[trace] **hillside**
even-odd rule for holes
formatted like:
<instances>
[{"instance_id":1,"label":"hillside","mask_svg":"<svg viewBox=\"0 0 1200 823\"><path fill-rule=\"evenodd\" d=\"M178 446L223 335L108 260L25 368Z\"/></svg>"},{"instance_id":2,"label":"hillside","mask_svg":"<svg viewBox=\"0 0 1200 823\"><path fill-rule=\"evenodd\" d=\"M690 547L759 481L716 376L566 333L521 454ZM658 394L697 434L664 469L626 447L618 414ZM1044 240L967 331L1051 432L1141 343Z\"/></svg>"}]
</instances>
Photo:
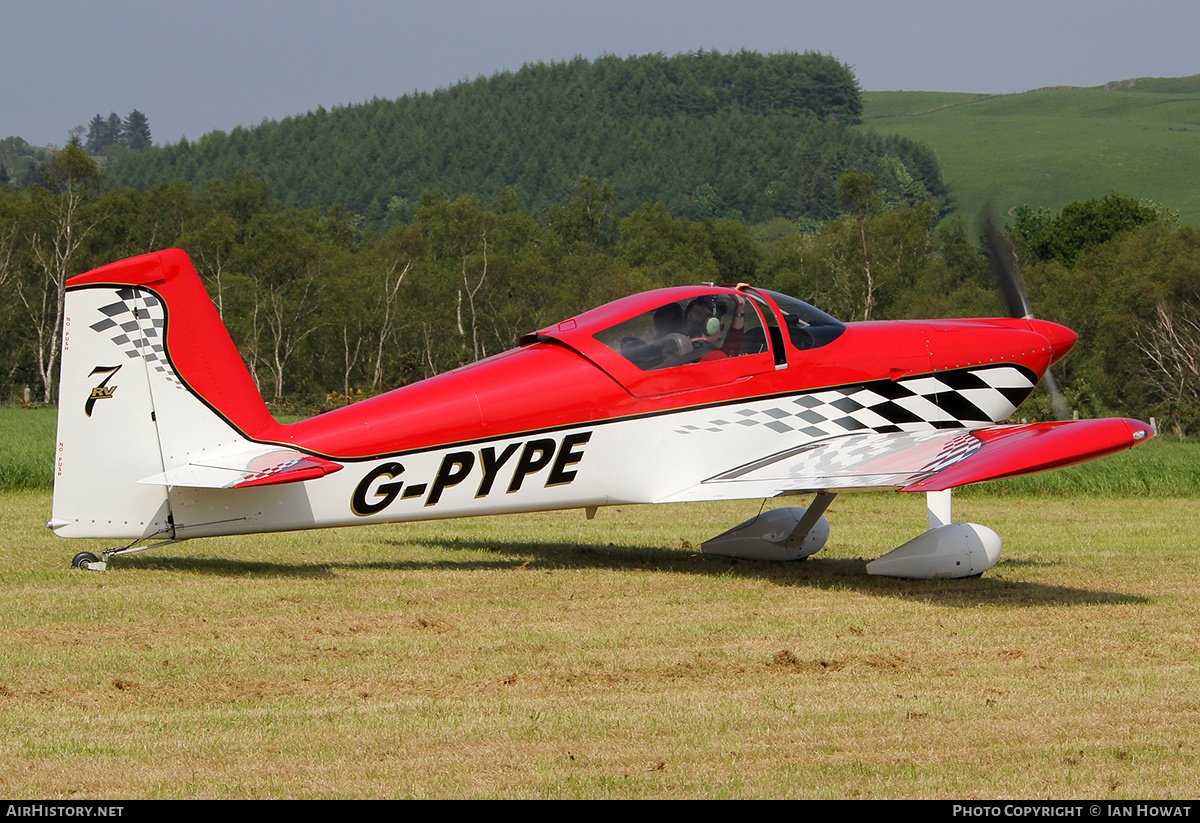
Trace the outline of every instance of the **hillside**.
<instances>
[{"instance_id":1,"label":"hillside","mask_svg":"<svg viewBox=\"0 0 1200 823\"><path fill-rule=\"evenodd\" d=\"M907 137L933 147L957 210L974 216L990 197L1002 212L1023 204L1057 210L1069 202L1101 196L1113 191L1155 201L1177 211L1185 224L1200 225L1200 192L1195 183L1200 164L1200 75L1182 78L1144 78L1088 88L1057 87L999 96L921 92L864 92L864 124L885 134Z\"/></svg>"},{"instance_id":2,"label":"hillside","mask_svg":"<svg viewBox=\"0 0 1200 823\"><path fill-rule=\"evenodd\" d=\"M537 211L559 202L581 175L611 181L626 210L659 199L676 213L699 219L734 215L755 223L777 216L823 220L836 214L836 181L851 169L875 172L890 199L903 203L946 194L933 153L905 138L881 136L856 126L862 110L861 93L851 69L828 55L700 52L673 56L654 55L529 65L433 92L315 112L131 154L115 159L108 169L112 184L142 188L181 179L198 184L248 168L257 171L284 204L298 207L342 205L377 225L409 219L422 191L439 189L452 197L467 193L487 197L511 185L526 204Z\"/></svg>"},{"instance_id":3,"label":"hillside","mask_svg":"<svg viewBox=\"0 0 1200 823\"><path fill-rule=\"evenodd\" d=\"M34 170L47 161L52 154L50 149L32 146L20 137L11 136L0 139L0 185L5 185L17 181L25 181L30 177Z\"/></svg>"}]
</instances>

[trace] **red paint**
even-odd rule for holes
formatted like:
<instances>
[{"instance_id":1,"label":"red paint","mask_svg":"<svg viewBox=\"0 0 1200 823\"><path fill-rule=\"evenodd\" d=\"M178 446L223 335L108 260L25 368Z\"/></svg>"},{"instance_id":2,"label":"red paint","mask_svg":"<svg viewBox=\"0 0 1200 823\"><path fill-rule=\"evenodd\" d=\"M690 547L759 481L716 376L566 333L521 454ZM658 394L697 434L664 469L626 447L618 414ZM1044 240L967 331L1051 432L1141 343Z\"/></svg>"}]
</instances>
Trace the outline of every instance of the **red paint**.
<instances>
[{"instance_id":1,"label":"red paint","mask_svg":"<svg viewBox=\"0 0 1200 823\"><path fill-rule=\"evenodd\" d=\"M923 481L905 487L902 491L939 491L970 483L1028 474L1075 465L1125 450L1153 435L1153 430L1143 422L1126 418L1107 418L1092 420L1049 422L981 430L974 433L984 446L970 458L948 468Z\"/></svg>"}]
</instances>

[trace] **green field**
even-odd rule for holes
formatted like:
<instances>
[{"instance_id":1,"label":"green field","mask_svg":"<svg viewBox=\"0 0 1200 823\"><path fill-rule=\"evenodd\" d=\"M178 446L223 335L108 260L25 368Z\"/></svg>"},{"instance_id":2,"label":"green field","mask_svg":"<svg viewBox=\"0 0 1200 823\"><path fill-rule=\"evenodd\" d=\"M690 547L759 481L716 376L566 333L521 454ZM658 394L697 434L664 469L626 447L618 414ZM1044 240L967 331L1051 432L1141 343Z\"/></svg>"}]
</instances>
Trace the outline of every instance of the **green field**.
<instances>
[{"instance_id":1,"label":"green field","mask_svg":"<svg viewBox=\"0 0 1200 823\"><path fill-rule=\"evenodd\" d=\"M1164 439L1062 475L1096 467L1086 494L992 485L959 496L955 515L996 528L1006 542L1002 562L978 580L922 582L870 578L862 564L925 529L921 495L842 495L827 512L833 528L830 546L804 564L738 562L696 554L698 542L757 512L762 502L604 508L593 521L571 512L195 541L117 559L106 573L71 571L69 557L101 543L57 540L44 528L51 500L47 489L0 491L0 795L61 799L346 797L487 798L1191 798L1200 761L1200 499L1193 484L1162 475L1195 476L1196 444ZM7 443L27 429L52 453L53 411L0 410Z\"/></svg>"},{"instance_id":2,"label":"green field","mask_svg":"<svg viewBox=\"0 0 1200 823\"><path fill-rule=\"evenodd\" d=\"M972 219L990 199L1001 213L1021 205L1059 209L1068 203L1117 192L1141 199L1152 200L1179 212L1182 223L1200 224L1200 190L1194 185L1200 165L1200 75L1188 78L1148 79L1094 88L1048 88L1017 94L997 96L923 92L865 92L865 124L882 133L895 133L930 144L935 151L958 210Z\"/></svg>"},{"instance_id":3,"label":"green field","mask_svg":"<svg viewBox=\"0 0 1200 823\"><path fill-rule=\"evenodd\" d=\"M22 489L50 489L53 481L52 471L57 415L53 407L40 407L28 408L0 405L0 491Z\"/></svg>"}]
</instances>

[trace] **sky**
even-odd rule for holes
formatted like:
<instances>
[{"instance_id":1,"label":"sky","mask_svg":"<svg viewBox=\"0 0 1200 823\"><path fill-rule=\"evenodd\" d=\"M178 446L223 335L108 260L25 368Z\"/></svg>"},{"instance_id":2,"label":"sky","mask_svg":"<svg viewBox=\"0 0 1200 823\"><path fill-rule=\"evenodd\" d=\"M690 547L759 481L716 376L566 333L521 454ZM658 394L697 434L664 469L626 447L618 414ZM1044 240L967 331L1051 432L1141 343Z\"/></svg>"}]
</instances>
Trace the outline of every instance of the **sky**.
<instances>
[{"instance_id":1,"label":"sky","mask_svg":"<svg viewBox=\"0 0 1200 823\"><path fill-rule=\"evenodd\" d=\"M1200 4L1194 0L745 0L420 0L204 0L0 0L0 137L17 135L36 145L64 145L73 126L87 126L95 114L145 112L156 145L325 108L435 89L532 62L701 50L814 51L832 55L852 67L863 89L1014 93L1047 86L1090 86L1136 77L1200 74Z\"/></svg>"}]
</instances>

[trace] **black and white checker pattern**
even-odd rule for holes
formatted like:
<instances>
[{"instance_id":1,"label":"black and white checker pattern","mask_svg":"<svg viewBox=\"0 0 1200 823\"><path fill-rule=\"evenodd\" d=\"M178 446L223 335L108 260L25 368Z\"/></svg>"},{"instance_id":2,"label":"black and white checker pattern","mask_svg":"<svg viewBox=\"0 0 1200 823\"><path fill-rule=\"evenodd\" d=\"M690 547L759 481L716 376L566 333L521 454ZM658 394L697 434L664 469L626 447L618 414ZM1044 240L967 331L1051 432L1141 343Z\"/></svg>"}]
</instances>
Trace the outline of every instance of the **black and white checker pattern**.
<instances>
[{"instance_id":1,"label":"black and white checker pattern","mask_svg":"<svg viewBox=\"0 0 1200 823\"><path fill-rule=\"evenodd\" d=\"M957 463L979 450L984 444L967 430L954 435L944 430L883 435L877 433L857 434L809 444L774 454L715 477L706 482L733 481L769 477L792 480L801 479L819 486L838 478L854 478L856 485L869 477L871 484L886 485L895 484L898 477L910 478L906 482L933 474Z\"/></svg>"},{"instance_id":2,"label":"black and white checker pattern","mask_svg":"<svg viewBox=\"0 0 1200 823\"><path fill-rule=\"evenodd\" d=\"M99 309L106 317L89 327L100 334L115 330L111 339L130 359L142 357L147 365L162 375L170 385L183 390L183 385L166 358L163 331L165 327L165 314L161 302L153 294L143 293L141 298L144 306L138 308L135 291L131 288L121 288L117 293L120 300Z\"/></svg>"},{"instance_id":3,"label":"black and white checker pattern","mask_svg":"<svg viewBox=\"0 0 1200 823\"><path fill-rule=\"evenodd\" d=\"M915 474L932 475L959 462L977 451L983 446L983 442L971 434L964 432L945 442L941 447L937 455L921 467Z\"/></svg>"},{"instance_id":4,"label":"black and white checker pattern","mask_svg":"<svg viewBox=\"0 0 1200 823\"><path fill-rule=\"evenodd\" d=\"M1033 389L1036 377L1028 370L1012 364L949 371L894 381L879 381L836 388L777 400L772 404L754 404L739 409L729 408L725 415L697 425L687 424L676 429L676 433L720 432L734 426L751 427L762 426L780 433L798 432L815 439L855 432L894 433L963 428L994 423L1008 417Z\"/></svg>"}]
</instances>

